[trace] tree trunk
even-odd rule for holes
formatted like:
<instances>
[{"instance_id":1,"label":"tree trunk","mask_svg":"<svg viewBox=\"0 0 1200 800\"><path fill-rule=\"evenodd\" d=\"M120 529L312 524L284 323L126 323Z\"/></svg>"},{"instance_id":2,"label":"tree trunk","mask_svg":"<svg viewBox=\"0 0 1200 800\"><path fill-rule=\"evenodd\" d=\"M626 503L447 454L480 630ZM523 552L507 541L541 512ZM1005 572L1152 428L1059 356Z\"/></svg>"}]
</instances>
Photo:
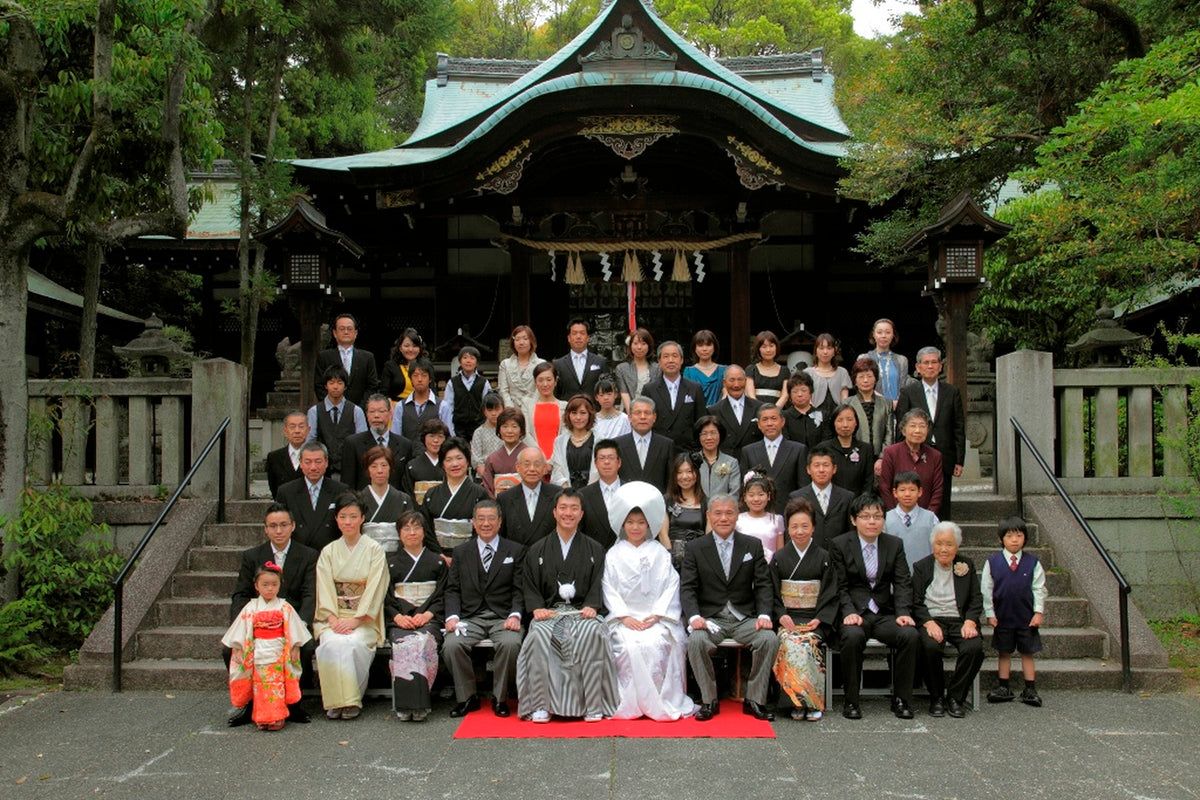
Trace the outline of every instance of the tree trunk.
<instances>
[{"instance_id":1,"label":"tree trunk","mask_svg":"<svg viewBox=\"0 0 1200 800\"><path fill-rule=\"evenodd\" d=\"M0 517L11 520L18 519L20 494L25 485L28 392L26 366L26 330L28 249L15 250L0 246L0 342L5 343L0 349ZM19 575L15 569L4 574L3 597L5 602L17 599L19 588ZM5 535L3 553L7 555L14 549Z\"/></svg>"},{"instance_id":2,"label":"tree trunk","mask_svg":"<svg viewBox=\"0 0 1200 800\"><path fill-rule=\"evenodd\" d=\"M246 367L248 375L253 375L254 348L254 336L257 318L257 309L254 299L252 226L253 191L258 179L257 170L253 160L252 130L254 121L253 110L253 94L256 83L257 61L256 57L257 25L252 22L246 29L247 43L242 68L242 129L239 144L240 178L239 233L238 262L239 272L238 310L240 333L240 363Z\"/></svg>"},{"instance_id":3,"label":"tree trunk","mask_svg":"<svg viewBox=\"0 0 1200 800\"><path fill-rule=\"evenodd\" d=\"M102 267L104 260L104 248L97 243L90 243L86 248L82 314L79 353L79 378L84 381L91 380L95 375L96 344L97 340L99 293Z\"/></svg>"}]
</instances>

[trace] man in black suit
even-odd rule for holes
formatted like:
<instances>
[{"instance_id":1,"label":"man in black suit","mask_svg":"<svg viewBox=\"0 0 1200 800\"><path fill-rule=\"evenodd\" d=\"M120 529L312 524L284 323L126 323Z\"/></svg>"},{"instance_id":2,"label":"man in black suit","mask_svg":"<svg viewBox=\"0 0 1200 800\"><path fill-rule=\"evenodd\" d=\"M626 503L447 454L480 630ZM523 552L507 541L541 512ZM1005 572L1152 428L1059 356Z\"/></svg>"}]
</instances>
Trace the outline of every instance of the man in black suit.
<instances>
[{"instance_id":1,"label":"man in black suit","mask_svg":"<svg viewBox=\"0 0 1200 800\"><path fill-rule=\"evenodd\" d=\"M345 392L345 396L354 404L361 407L365 398L379 390L380 383L373 354L354 346L358 334L357 321L353 315L344 312L335 318L333 332L337 347L320 351L317 358L314 387L317 398L321 398L325 392L323 377L329 367L338 366L344 369L348 376Z\"/></svg>"},{"instance_id":2,"label":"man in black suit","mask_svg":"<svg viewBox=\"0 0 1200 800\"><path fill-rule=\"evenodd\" d=\"M629 415L632 432L616 438L621 463L619 475L622 482L645 481L665 492L667 488L674 449L674 443L667 437L654 433L653 428L656 417L655 401L640 395L631 402Z\"/></svg>"},{"instance_id":3,"label":"man in black suit","mask_svg":"<svg viewBox=\"0 0 1200 800\"><path fill-rule=\"evenodd\" d=\"M270 495L275 496L280 486L285 483L303 477L299 467L300 449L309 436L309 428L306 414L302 411L297 410L288 413L283 420L282 425L284 436L288 444L267 454L266 465Z\"/></svg>"},{"instance_id":4,"label":"man in black suit","mask_svg":"<svg viewBox=\"0 0 1200 800\"><path fill-rule=\"evenodd\" d=\"M576 394L582 393L590 397L594 396L596 384L606 365L606 358L587 350L590 340L590 324L582 318L575 318L570 321L568 328L569 353L553 361L560 377L554 394L560 399L568 400Z\"/></svg>"},{"instance_id":5,"label":"man in black suit","mask_svg":"<svg viewBox=\"0 0 1200 800\"><path fill-rule=\"evenodd\" d=\"M522 482L500 493L496 499L501 509L504 538L526 547L552 532L555 524L553 516L554 500L561 488L543 481L547 468L546 459L539 448L532 446L524 448L518 456L516 468Z\"/></svg>"},{"instance_id":6,"label":"man in black suit","mask_svg":"<svg viewBox=\"0 0 1200 800\"><path fill-rule=\"evenodd\" d=\"M957 524L948 521L938 523L931 532L932 554L913 564L913 615L921 630L921 654L926 685L931 695L930 714L937 718L948 712L952 718L963 718L967 694L982 664L984 656L980 625L983 607L979 578L970 559L957 555L963 533ZM952 644L958 654L954 671L947 689L941 654L946 643ZM949 583L953 593L945 592L945 583Z\"/></svg>"},{"instance_id":7,"label":"man in black suit","mask_svg":"<svg viewBox=\"0 0 1200 800\"><path fill-rule=\"evenodd\" d=\"M673 440L676 452L687 452L696 449L695 422L707 413L703 389L698 383L682 377L683 357L682 347L675 341L666 341L658 347L658 361L661 371L661 376L647 383L643 390L644 395L654 400L657 414L654 431Z\"/></svg>"},{"instance_id":8,"label":"man in black suit","mask_svg":"<svg viewBox=\"0 0 1200 800\"><path fill-rule=\"evenodd\" d=\"M480 708L471 651L484 637L493 641L493 711L499 717L509 717L507 697L522 643L522 570L523 548L518 544L499 537L502 521L500 506L495 501L483 500L476 504L473 515L473 526L476 536L454 549L444 596L446 619L442 657L453 675L457 703L450 713L450 717L460 717Z\"/></svg>"},{"instance_id":9,"label":"man in black suit","mask_svg":"<svg viewBox=\"0 0 1200 800\"><path fill-rule=\"evenodd\" d=\"M907 383L900 391L895 412L897 421L903 418L907 411L914 408L924 410L928 413L932 422L930 444L942 454L943 483L941 507L937 512L941 519L951 519L951 485L953 479L962 475L966 449L965 412L961 395L957 387L939 379L942 368L941 353L937 347L924 347L919 350L916 357L916 369L921 377L920 381Z\"/></svg>"},{"instance_id":10,"label":"man in black suit","mask_svg":"<svg viewBox=\"0 0 1200 800\"><path fill-rule=\"evenodd\" d=\"M808 451L806 470L812 482L789 494L788 499L803 498L810 502L814 509L814 529L812 541L824 550L829 551L832 539L850 529L849 511L854 495L848 490L833 484L832 479L836 471L833 452L829 447L818 446Z\"/></svg>"},{"instance_id":11,"label":"man in black suit","mask_svg":"<svg viewBox=\"0 0 1200 800\"><path fill-rule=\"evenodd\" d=\"M746 445L739 456L739 466L743 477L753 468L764 468L775 484L776 513L782 514L789 495L803 483L802 465L806 462L806 446L782 437L783 420L781 410L773 404L764 404L758 408L757 425L763 436L763 440Z\"/></svg>"},{"instance_id":12,"label":"man in black suit","mask_svg":"<svg viewBox=\"0 0 1200 800\"><path fill-rule=\"evenodd\" d=\"M280 596L292 606L306 626L311 626L315 610L315 571L318 552L292 539L295 524L287 507L276 502L266 510L264 526L267 542L243 551L236 586L231 598L230 621L234 620L249 601L257 596L253 579L258 568L269 561L282 568L282 583ZM307 688L312 686L312 657L317 644L314 638L300 649L302 683ZM231 727L251 722L252 706L251 702L237 711L228 719ZM297 703L289 707L289 721L309 722L309 715ZM229 648L223 648L223 655L227 665L231 654Z\"/></svg>"},{"instance_id":13,"label":"man in black suit","mask_svg":"<svg viewBox=\"0 0 1200 800\"><path fill-rule=\"evenodd\" d=\"M343 449L341 481L355 490L363 490L371 480L362 465L362 459L366 452L375 446L385 446L392 452L394 459L389 481L396 489L401 489L405 471L405 464L413 452L413 444L406 439L390 431L391 408L389 399L383 394L373 394L368 399L365 407L368 430L347 437L343 443Z\"/></svg>"},{"instance_id":14,"label":"man in black suit","mask_svg":"<svg viewBox=\"0 0 1200 800\"><path fill-rule=\"evenodd\" d=\"M293 536L299 542L318 551L340 536L335 519L334 502L338 495L349 490L347 486L326 476L328 453L323 443L314 440L305 443L301 449L300 467L303 477L281 485L275 499L288 508L296 525Z\"/></svg>"},{"instance_id":15,"label":"man in black suit","mask_svg":"<svg viewBox=\"0 0 1200 800\"><path fill-rule=\"evenodd\" d=\"M738 365L732 364L726 368L723 381L726 396L717 403L708 407L708 413L719 418L725 427L726 434L720 445L720 450L738 458L743 447L762 438L762 434L755 422L758 410L762 403L756 399L745 395L746 377L744 369Z\"/></svg>"},{"instance_id":16,"label":"man in black suit","mask_svg":"<svg viewBox=\"0 0 1200 800\"><path fill-rule=\"evenodd\" d=\"M855 529L833 539L829 555L838 581L842 624L840 635L840 654L845 685L843 716L849 719L861 719L860 688L863 655L868 638L876 638L894 649L892 711L900 719L912 719L912 689L920 643L912 614L912 583L901 539L883 533L885 511L881 499L876 495L864 494L855 497L851 505L851 522Z\"/></svg>"},{"instance_id":17,"label":"man in black suit","mask_svg":"<svg viewBox=\"0 0 1200 800\"><path fill-rule=\"evenodd\" d=\"M709 500L707 518L712 534L693 539L685 546L680 582L681 607L689 632L687 646L688 660L701 691L702 703L696 714L697 721L706 721L719 712L719 698L711 656L723 639L731 636L753 652L750 674L745 687L744 713L766 720L773 720L774 714L766 705L770 675L778 648L778 640L773 631L774 586L761 542L753 537L734 532L739 512L737 499L730 495L717 495Z\"/></svg>"},{"instance_id":18,"label":"man in black suit","mask_svg":"<svg viewBox=\"0 0 1200 800\"><path fill-rule=\"evenodd\" d=\"M621 486L620 471L622 462L617 442L608 438L596 443L593 450L593 457L597 479L579 490L583 513L583 518L580 528L582 532L602 545L606 550L616 542L617 536L610 526L608 511L617 490Z\"/></svg>"}]
</instances>

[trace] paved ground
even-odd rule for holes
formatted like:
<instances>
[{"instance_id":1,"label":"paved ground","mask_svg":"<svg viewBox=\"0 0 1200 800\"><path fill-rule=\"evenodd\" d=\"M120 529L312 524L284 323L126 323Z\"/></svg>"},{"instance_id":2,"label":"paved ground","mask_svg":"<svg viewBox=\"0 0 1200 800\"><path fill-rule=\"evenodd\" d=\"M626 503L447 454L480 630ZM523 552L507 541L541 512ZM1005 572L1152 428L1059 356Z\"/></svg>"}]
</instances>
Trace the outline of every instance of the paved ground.
<instances>
[{"instance_id":1,"label":"paved ground","mask_svg":"<svg viewBox=\"0 0 1200 800\"><path fill-rule=\"evenodd\" d=\"M1178 694L1147 696L1095 693L1048 693L1046 707L991 706L960 721L919 716L908 723L892 718L883 699L866 699L863 721L852 723L834 715L818 723L776 722L776 740L653 739L533 740L452 740L456 722L447 717L448 704L440 703L428 723L397 723L385 701L370 701L362 718L348 723L319 719L272 734L224 726L227 698L219 693L52 693L0 705L0 798L204 798L235 797L298 800L346 798L619 798L719 798L731 800L851 797L958 798L1199 798L1200 790L1200 696Z\"/></svg>"}]
</instances>

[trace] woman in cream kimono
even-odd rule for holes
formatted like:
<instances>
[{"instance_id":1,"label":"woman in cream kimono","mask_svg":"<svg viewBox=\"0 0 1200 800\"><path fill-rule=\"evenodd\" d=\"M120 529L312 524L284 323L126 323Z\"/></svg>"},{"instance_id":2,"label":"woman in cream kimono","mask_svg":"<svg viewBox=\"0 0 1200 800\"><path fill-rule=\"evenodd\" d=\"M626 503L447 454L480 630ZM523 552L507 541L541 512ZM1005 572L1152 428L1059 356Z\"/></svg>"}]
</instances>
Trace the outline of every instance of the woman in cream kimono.
<instances>
[{"instance_id":1,"label":"woman in cream kimono","mask_svg":"<svg viewBox=\"0 0 1200 800\"><path fill-rule=\"evenodd\" d=\"M323 548L317 562L316 585L316 608L313 632L318 641L315 658L326 716L331 719L354 719L359 715L375 648L384 641L383 603L389 584L389 574L384 551L378 543L362 534L366 507L354 493L346 492L335 500L336 521L342 537Z\"/></svg>"},{"instance_id":2,"label":"woman in cream kimono","mask_svg":"<svg viewBox=\"0 0 1200 800\"><path fill-rule=\"evenodd\" d=\"M694 714L694 703L685 693L686 635L682 626L678 575L672 566L670 553L655 540L654 533L662 528L666 514L662 494L649 483L632 482L619 487L609 514L610 523L620 538L606 556L602 586L618 676L620 704L613 718L630 719L645 716L661 721L672 721Z\"/></svg>"}]
</instances>

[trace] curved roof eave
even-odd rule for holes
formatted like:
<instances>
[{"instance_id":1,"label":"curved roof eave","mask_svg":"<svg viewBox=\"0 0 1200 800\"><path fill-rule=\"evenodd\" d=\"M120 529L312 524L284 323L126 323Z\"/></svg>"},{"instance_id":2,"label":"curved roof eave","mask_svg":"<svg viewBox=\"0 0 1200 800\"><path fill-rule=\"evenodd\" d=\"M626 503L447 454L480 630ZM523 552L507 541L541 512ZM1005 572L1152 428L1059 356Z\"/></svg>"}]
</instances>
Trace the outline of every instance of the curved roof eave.
<instances>
[{"instance_id":1,"label":"curved roof eave","mask_svg":"<svg viewBox=\"0 0 1200 800\"><path fill-rule=\"evenodd\" d=\"M441 127L431 126L423 132L421 123L410 138L397 147L403 149L452 130L506 104L535 84L542 81L569 60L577 55L580 48L617 13L618 3L610 1L606 10L599 14L589 26L545 61L515 81L491 99L491 103L468 113L456 121L445 119L439 120ZM849 137L851 133L835 108L827 111L822 122L816 122L804 116L798 108L791 108L778 97L758 89L752 83L705 54L665 24L653 10L638 0L649 22L690 60L713 75L717 79L787 116L803 123L825 129L831 134ZM677 70L686 74L700 74Z\"/></svg>"},{"instance_id":2,"label":"curved roof eave","mask_svg":"<svg viewBox=\"0 0 1200 800\"><path fill-rule=\"evenodd\" d=\"M338 171L352 171L409 166L428 163L459 154L525 105L542 96L580 88L640 86L673 86L678 89L711 92L721 95L738 104L765 125L793 145L823 156L841 158L847 154L846 142L819 142L806 140L795 133L753 98L729 85L695 73L683 72L663 72L648 74L575 73L540 83L506 102L454 146L439 148L397 148L371 153L325 159L298 159L289 163L301 168Z\"/></svg>"}]
</instances>

